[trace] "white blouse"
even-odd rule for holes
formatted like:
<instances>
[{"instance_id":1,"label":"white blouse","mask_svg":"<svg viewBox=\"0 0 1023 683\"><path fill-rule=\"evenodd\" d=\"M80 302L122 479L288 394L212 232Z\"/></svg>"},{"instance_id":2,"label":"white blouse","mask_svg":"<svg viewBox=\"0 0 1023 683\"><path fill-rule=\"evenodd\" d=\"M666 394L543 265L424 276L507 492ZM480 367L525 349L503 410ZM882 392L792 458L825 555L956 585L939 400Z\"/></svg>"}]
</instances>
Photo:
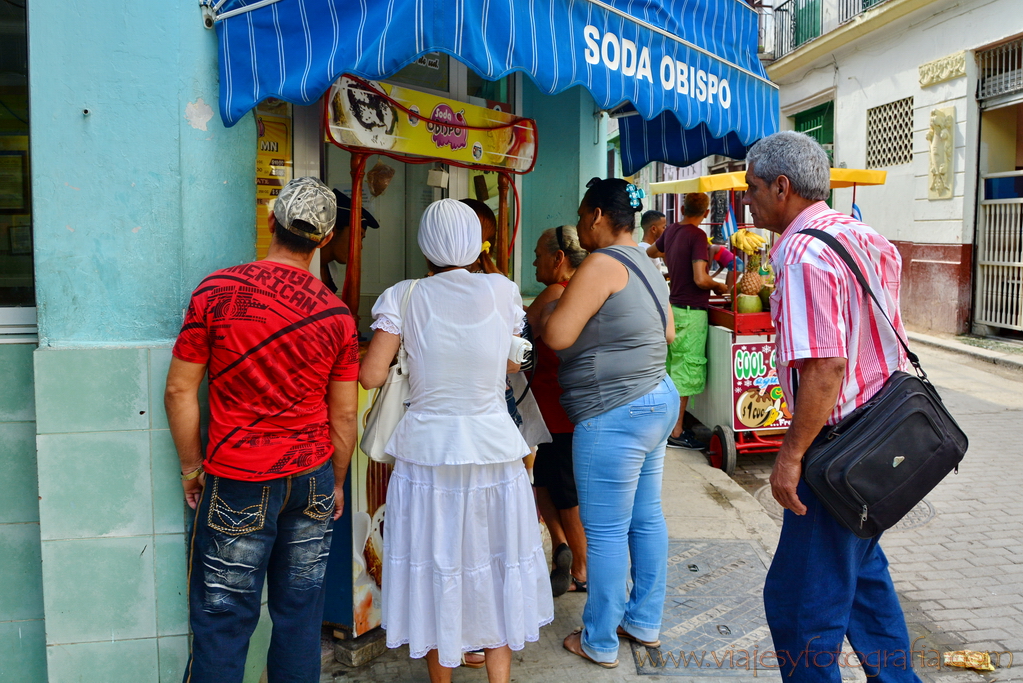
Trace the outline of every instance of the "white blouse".
<instances>
[{"instance_id":1,"label":"white blouse","mask_svg":"<svg viewBox=\"0 0 1023 683\"><path fill-rule=\"evenodd\" d=\"M401 320L401 304L412 280L401 281L381 294L372 310L374 321L371 327L395 334L403 331L410 372L410 406L384 449L395 458L422 465L491 464L523 458L530 450L509 415L505 395L506 364L513 335L523 331L524 313L518 286L501 274L473 274L459 268L419 280L410 297L405 320Z\"/></svg>"}]
</instances>

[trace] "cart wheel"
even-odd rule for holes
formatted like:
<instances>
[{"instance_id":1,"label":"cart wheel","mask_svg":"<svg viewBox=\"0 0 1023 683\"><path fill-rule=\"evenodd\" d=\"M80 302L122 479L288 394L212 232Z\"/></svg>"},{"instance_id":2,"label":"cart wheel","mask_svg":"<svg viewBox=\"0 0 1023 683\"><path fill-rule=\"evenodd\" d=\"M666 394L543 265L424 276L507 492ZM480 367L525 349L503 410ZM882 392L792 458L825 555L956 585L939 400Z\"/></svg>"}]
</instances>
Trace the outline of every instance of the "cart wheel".
<instances>
[{"instance_id":1,"label":"cart wheel","mask_svg":"<svg viewBox=\"0 0 1023 683\"><path fill-rule=\"evenodd\" d=\"M714 427L709 447L712 465L721 468L727 475L733 475L736 464L737 453L734 436L731 430L720 425Z\"/></svg>"}]
</instances>

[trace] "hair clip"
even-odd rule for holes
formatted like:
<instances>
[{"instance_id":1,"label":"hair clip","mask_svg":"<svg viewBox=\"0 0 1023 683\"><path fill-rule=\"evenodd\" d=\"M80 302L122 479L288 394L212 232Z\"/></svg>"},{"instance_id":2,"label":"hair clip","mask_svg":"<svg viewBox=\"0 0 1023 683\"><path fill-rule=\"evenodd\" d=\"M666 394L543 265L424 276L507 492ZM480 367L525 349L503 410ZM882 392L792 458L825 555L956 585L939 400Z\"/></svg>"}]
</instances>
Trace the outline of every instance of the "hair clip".
<instances>
[{"instance_id":1,"label":"hair clip","mask_svg":"<svg viewBox=\"0 0 1023 683\"><path fill-rule=\"evenodd\" d=\"M481 253L485 253L489 254L490 249L492 245L489 241L483 241L481 249Z\"/></svg>"},{"instance_id":2,"label":"hair clip","mask_svg":"<svg viewBox=\"0 0 1023 683\"><path fill-rule=\"evenodd\" d=\"M627 184L626 190L630 198L630 205L634 208L638 208L640 205L640 200L646 196L645 192L642 188L638 188L633 184Z\"/></svg>"}]
</instances>

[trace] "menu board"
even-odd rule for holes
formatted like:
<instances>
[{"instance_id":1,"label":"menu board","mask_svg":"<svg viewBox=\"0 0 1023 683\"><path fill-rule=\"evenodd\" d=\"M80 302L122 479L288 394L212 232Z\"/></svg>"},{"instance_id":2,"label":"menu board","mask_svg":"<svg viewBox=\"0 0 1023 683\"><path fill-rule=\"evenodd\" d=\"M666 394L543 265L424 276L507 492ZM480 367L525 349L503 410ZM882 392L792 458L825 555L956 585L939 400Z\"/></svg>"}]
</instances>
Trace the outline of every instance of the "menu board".
<instances>
[{"instance_id":1,"label":"menu board","mask_svg":"<svg viewBox=\"0 0 1023 683\"><path fill-rule=\"evenodd\" d=\"M733 431L749 431L787 429L791 422L791 414L784 397L777 375L775 344L770 342L733 343L731 356L733 423Z\"/></svg>"},{"instance_id":2,"label":"menu board","mask_svg":"<svg viewBox=\"0 0 1023 683\"><path fill-rule=\"evenodd\" d=\"M270 242L267 219L278 194L293 177L292 134L292 121L286 106L275 108L275 112L282 111L284 115L270 115L257 109L256 115L258 148L256 163L256 198L256 243L257 259L265 258Z\"/></svg>"}]
</instances>

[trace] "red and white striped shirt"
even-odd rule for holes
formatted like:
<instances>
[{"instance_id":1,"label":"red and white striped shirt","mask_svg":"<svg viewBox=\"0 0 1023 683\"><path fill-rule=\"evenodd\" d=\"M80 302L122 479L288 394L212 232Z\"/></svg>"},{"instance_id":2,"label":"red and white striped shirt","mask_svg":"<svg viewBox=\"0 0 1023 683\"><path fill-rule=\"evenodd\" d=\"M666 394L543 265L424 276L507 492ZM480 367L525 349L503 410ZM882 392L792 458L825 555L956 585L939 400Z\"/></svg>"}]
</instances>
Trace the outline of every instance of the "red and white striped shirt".
<instances>
[{"instance_id":1,"label":"red and white striped shirt","mask_svg":"<svg viewBox=\"0 0 1023 683\"><path fill-rule=\"evenodd\" d=\"M792 393L792 369L799 370L807 358L843 357L847 363L837 402L827 424L834 424L871 398L895 371L907 368L906 355L889 324L839 256L820 239L797 233L805 229L818 229L833 235L851 254L901 335L905 336L899 309L899 291L902 260L894 245L869 227L847 215L832 210L823 201L806 208L785 230L769 254L776 278L776 286L771 298L771 315L777 334L778 377L789 406L795 405Z\"/></svg>"}]
</instances>

